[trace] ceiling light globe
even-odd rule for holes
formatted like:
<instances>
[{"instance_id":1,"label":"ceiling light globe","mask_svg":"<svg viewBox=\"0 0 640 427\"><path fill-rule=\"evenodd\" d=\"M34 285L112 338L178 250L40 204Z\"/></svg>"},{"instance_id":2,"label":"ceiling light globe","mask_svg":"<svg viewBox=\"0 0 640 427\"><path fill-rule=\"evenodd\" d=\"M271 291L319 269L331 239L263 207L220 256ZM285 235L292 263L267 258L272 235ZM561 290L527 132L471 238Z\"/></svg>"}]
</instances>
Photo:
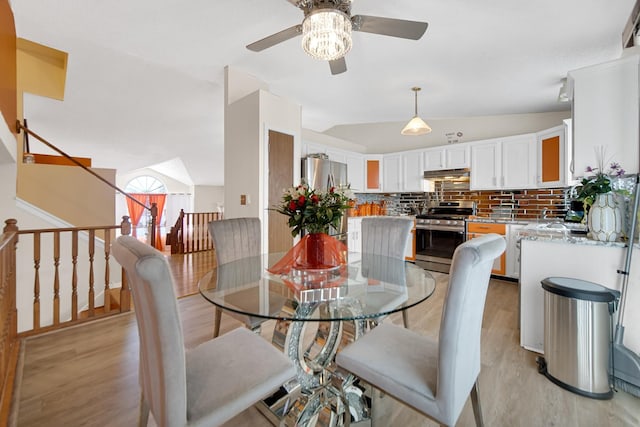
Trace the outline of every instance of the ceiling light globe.
<instances>
[{"instance_id":1,"label":"ceiling light globe","mask_svg":"<svg viewBox=\"0 0 640 427\"><path fill-rule=\"evenodd\" d=\"M352 24L348 15L338 10L332 9L320 9L310 13L305 18L302 25L302 46L306 53L317 59L330 61L341 58L351 49L352 41L351 36L352 28Z\"/></svg>"}]
</instances>

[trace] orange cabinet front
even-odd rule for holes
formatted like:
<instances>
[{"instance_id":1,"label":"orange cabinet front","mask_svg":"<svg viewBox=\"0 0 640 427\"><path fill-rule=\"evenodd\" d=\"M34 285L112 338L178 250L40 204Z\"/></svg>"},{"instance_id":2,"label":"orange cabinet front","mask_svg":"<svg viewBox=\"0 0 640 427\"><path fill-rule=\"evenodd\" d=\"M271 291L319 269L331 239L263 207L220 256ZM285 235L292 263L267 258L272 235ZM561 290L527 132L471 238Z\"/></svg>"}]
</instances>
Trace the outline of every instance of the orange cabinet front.
<instances>
[{"instance_id":1,"label":"orange cabinet front","mask_svg":"<svg viewBox=\"0 0 640 427\"><path fill-rule=\"evenodd\" d=\"M506 234L506 224L484 223L479 223L469 222L467 225L467 234L466 236L467 240L486 234L493 233L501 235L504 237ZM493 269L491 273L496 275L505 276L506 274L506 250L501 256L494 261Z\"/></svg>"}]
</instances>

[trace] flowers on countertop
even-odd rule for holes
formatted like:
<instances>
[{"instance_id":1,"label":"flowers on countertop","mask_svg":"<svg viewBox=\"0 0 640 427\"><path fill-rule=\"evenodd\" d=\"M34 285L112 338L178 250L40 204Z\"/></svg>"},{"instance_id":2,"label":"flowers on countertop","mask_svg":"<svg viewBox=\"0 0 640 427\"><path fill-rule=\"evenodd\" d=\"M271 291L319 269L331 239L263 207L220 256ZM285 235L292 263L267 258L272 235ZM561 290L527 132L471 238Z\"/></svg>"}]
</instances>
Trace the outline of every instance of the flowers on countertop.
<instances>
[{"instance_id":1,"label":"flowers on countertop","mask_svg":"<svg viewBox=\"0 0 640 427\"><path fill-rule=\"evenodd\" d=\"M585 171L588 175L583 178L577 194L577 199L583 201L585 208L593 204L598 194L604 194L614 191L612 184L614 179L624 176L625 171L618 162L605 161L605 147L601 146L596 148L597 166L595 167L588 166ZM605 170L605 163L609 163L609 168Z\"/></svg>"},{"instance_id":2,"label":"flowers on countertop","mask_svg":"<svg viewBox=\"0 0 640 427\"><path fill-rule=\"evenodd\" d=\"M284 191L281 204L273 209L289 217L288 224L292 229L291 234L295 237L304 230L310 233L328 233L330 227L339 230L341 218L349 207L348 201L353 198L350 188L340 188L332 187L326 192L309 188L304 182L299 185L288 189Z\"/></svg>"}]
</instances>

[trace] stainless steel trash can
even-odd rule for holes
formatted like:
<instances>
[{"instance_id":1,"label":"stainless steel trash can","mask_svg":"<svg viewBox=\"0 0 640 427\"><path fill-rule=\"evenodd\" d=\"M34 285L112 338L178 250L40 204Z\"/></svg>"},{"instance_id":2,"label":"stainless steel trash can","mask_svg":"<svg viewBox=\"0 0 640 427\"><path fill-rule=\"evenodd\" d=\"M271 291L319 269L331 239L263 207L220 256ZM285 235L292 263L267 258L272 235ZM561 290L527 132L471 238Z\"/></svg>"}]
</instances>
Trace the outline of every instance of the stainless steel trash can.
<instances>
[{"instance_id":1,"label":"stainless steel trash can","mask_svg":"<svg viewBox=\"0 0 640 427\"><path fill-rule=\"evenodd\" d=\"M581 395L598 399L610 399L613 395L608 372L611 344L612 316L619 292L594 283L576 279L560 277L549 277L541 281L544 292L544 357L539 360L540 372L544 374L554 383L568 390Z\"/></svg>"}]
</instances>

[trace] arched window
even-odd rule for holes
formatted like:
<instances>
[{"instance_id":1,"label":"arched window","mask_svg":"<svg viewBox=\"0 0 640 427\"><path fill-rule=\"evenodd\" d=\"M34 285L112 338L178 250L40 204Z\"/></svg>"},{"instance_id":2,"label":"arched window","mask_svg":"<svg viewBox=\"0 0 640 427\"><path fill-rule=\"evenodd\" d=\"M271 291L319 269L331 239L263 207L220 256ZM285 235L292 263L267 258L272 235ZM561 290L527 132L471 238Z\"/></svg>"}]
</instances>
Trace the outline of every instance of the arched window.
<instances>
[{"instance_id":1,"label":"arched window","mask_svg":"<svg viewBox=\"0 0 640 427\"><path fill-rule=\"evenodd\" d=\"M152 203L156 203L158 207L158 211L156 240L153 244L157 249L162 249L164 245L161 236L161 228L163 225L163 218L166 218L164 209L167 191L165 185L157 179L151 176L139 176L129 181L125 187L125 192L129 194L137 200L147 206L151 206ZM151 223L152 218L149 210L140 211L138 206L128 200L127 203L130 217L134 226L134 236L138 236L137 229L144 228L146 229Z\"/></svg>"},{"instance_id":2,"label":"arched window","mask_svg":"<svg viewBox=\"0 0 640 427\"><path fill-rule=\"evenodd\" d=\"M167 193L165 185L162 182L155 178L150 176L139 176L129 181L124 190L128 193L144 193L163 194Z\"/></svg>"}]
</instances>

